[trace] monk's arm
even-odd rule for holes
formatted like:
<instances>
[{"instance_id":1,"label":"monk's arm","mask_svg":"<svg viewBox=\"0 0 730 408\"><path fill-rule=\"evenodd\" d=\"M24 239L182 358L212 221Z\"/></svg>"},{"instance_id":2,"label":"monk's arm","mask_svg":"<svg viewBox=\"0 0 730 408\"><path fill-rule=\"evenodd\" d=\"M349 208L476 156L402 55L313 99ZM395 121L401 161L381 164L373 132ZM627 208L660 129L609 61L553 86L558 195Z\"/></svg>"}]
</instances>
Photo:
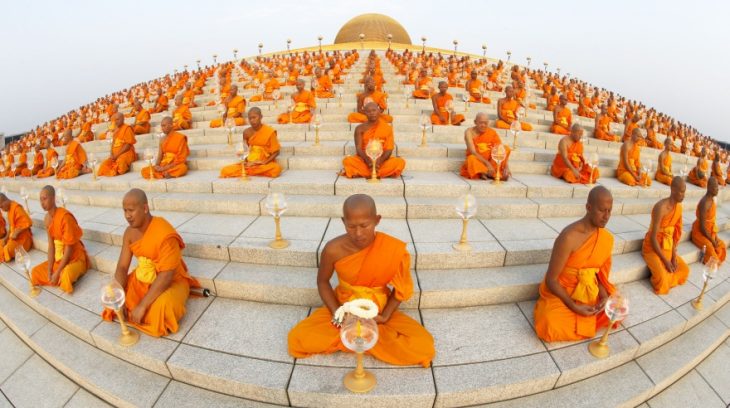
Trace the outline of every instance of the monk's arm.
<instances>
[{"instance_id":1,"label":"monk's arm","mask_svg":"<svg viewBox=\"0 0 730 408\"><path fill-rule=\"evenodd\" d=\"M391 157L393 150L391 149L389 150L384 150L380 157L378 158L376 162L376 166L378 167L387 160Z\"/></svg>"},{"instance_id":2,"label":"monk's arm","mask_svg":"<svg viewBox=\"0 0 730 408\"><path fill-rule=\"evenodd\" d=\"M131 150L132 145L127 143L124 143L121 147L119 153L115 155L112 152L112 157L114 160L118 159L121 155Z\"/></svg>"},{"instance_id":3,"label":"monk's arm","mask_svg":"<svg viewBox=\"0 0 730 408\"><path fill-rule=\"evenodd\" d=\"M132 253L129 247L131 240L129 228L125 232L123 239L123 244L117 264L115 272L115 280L124 288L126 288L127 279L128 275L129 267L131 263Z\"/></svg>"},{"instance_id":4,"label":"monk's arm","mask_svg":"<svg viewBox=\"0 0 730 408\"><path fill-rule=\"evenodd\" d=\"M495 170L490 161L485 159L482 155L477 152L473 140L473 133L471 129L467 129L464 136L466 145L468 150L469 150L473 157L475 157L486 166L490 172L494 172Z\"/></svg>"},{"instance_id":5,"label":"monk's arm","mask_svg":"<svg viewBox=\"0 0 730 408\"><path fill-rule=\"evenodd\" d=\"M699 226L701 234L707 238L711 242L714 244L715 242L711 234L707 230L705 223L707 219L707 212L709 208L710 202L705 195L698 204L700 208L699 215Z\"/></svg>"},{"instance_id":6,"label":"monk's arm","mask_svg":"<svg viewBox=\"0 0 730 408\"><path fill-rule=\"evenodd\" d=\"M386 323L391 317L393 313L397 310L401 303L402 302L395 297L395 291L391 291L385 306L378 316L374 320L378 323Z\"/></svg>"},{"instance_id":7,"label":"monk's arm","mask_svg":"<svg viewBox=\"0 0 730 408\"><path fill-rule=\"evenodd\" d=\"M572 162L569 158L567 152L567 142L565 138L560 141L560 142L558 146L558 150L564 162L568 167L571 171L571 172L575 174L579 171L574 167Z\"/></svg>"},{"instance_id":8,"label":"monk's arm","mask_svg":"<svg viewBox=\"0 0 730 408\"><path fill-rule=\"evenodd\" d=\"M356 153L368 166L372 166L372 162L370 158L366 155L362 148L362 134L363 132L360 124L355 130L354 143L355 143Z\"/></svg>"},{"instance_id":9,"label":"monk's arm","mask_svg":"<svg viewBox=\"0 0 730 408\"><path fill-rule=\"evenodd\" d=\"M65 246L63 256L58 265L53 272L52 278L53 284L57 283L60 276L61 271L66 267L72 255L73 251L73 246ZM55 252L55 247L54 250Z\"/></svg>"},{"instance_id":10,"label":"monk's arm","mask_svg":"<svg viewBox=\"0 0 730 408\"><path fill-rule=\"evenodd\" d=\"M659 202L654 207L652 211L652 222L649 233L651 245L653 250L668 270L672 272L674 271L670 261L665 258L662 248L657 238L657 234L661 227L660 228L661 221L665 214L663 202Z\"/></svg>"},{"instance_id":11,"label":"monk's arm","mask_svg":"<svg viewBox=\"0 0 730 408\"><path fill-rule=\"evenodd\" d=\"M502 106L504 101L501 97L498 101L497 106L497 111L498 119L508 123L512 123L508 120L508 118L503 117L502 112Z\"/></svg>"},{"instance_id":12,"label":"monk's arm","mask_svg":"<svg viewBox=\"0 0 730 408\"><path fill-rule=\"evenodd\" d=\"M545 279L546 284L549 290L556 296L572 311L578 314L586 316L596 314L593 306L576 304L567 292L565 288L559 283L558 278L566 264L572 249L571 246L569 232L563 231L555 241Z\"/></svg>"},{"instance_id":13,"label":"monk's arm","mask_svg":"<svg viewBox=\"0 0 730 408\"><path fill-rule=\"evenodd\" d=\"M357 95L357 107L356 111L360 113L364 113L363 109L364 93L361 93Z\"/></svg>"},{"instance_id":14,"label":"monk's arm","mask_svg":"<svg viewBox=\"0 0 730 408\"><path fill-rule=\"evenodd\" d=\"M48 228L50 223L50 215L46 214L44 221L47 231L47 252L48 274L49 278L53 272L53 265L55 261L55 248L54 244L53 239Z\"/></svg>"},{"instance_id":15,"label":"monk's arm","mask_svg":"<svg viewBox=\"0 0 730 408\"><path fill-rule=\"evenodd\" d=\"M558 120L558 113L559 109L557 106L553 111L553 123L559 123Z\"/></svg>"},{"instance_id":16,"label":"monk's arm","mask_svg":"<svg viewBox=\"0 0 730 408\"><path fill-rule=\"evenodd\" d=\"M159 272L147 292L132 312L130 319L134 322L141 323L147 310L158 297L166 290L170 287L173 281L175 274L175 270L168 270L170 271Z\"/></svg>"},{"instance_id":17,"label":"monk's arm","mask_svg":"<svg viewBox=\"0 0 730 408\"><path fill-rule=\"evenodd\" d=\"M433 111L440 119L440 120L444 121L446 116L442 114L439 109L436 101L437 95L438 94L434 94L431 98Z\"/></svg>"},{"instance_id":18,"label":"monk's arm","mask_svg":"<svg viewBox=\"0 0 730 408\"><path fill-rule=\"evenodd\" d=\"M326 245L322 253L320 265L317 277L317 285L319 294L324 304L333 316L340 305L330 284L330 280L334 272L334 263L335 261L332 252L331 243Z\"/></svg>"},{"instance_id":19,"label":"monk's arm","mask_svg":"<svg viewBox=\"0 0 730 408\"><path fill-rule=\"evenodd\" d=\"M696 164L696 169L697 175L699 179L705 178L705 173L701 170L702 157L699 157Z\"/></svg>"},{"instance_id":20,"label":"monk's arm","mask_svg":"<svg viewBox=\"0 0 730 408\"><path fill-rule=\"evenodd\" d=\"M157 153L155 165L158 166L160 165L162 158L162 157L164 154L162 147L162 143L161 141L158 147L158 151Z\"/></svg>"}]
</instances>

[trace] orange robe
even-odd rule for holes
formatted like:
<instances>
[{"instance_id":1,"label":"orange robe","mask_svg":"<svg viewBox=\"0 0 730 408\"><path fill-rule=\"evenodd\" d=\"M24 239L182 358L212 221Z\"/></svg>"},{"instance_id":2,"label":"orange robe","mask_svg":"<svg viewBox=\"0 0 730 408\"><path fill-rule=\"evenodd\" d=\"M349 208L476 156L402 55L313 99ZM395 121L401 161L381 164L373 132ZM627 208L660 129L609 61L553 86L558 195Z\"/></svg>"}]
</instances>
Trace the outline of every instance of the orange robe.
<instances>
[{"instance_id":1,"label":"orange robe","mask_svg":"<svg viewBox=\"0 0 730 408\"><path fill-rule=\"evenodd\" d=\"M631 134L632 134L634 129L638 128L638 124L632 121L628 123L625 127L623 137L623 141L626 141L631 138Z\"/></svg>"},{"instance_id":2,"label":"orange robe","mask_svg":"<svg viewBox=\"0 0 730 408\"><path fill-rule=\"evenodd\" d=\"M598 126L594 130L594 138L601 140L612 141L617 141L617 137L610 133L610 126L611 120L609 116L603 115L598 122Z\"/></svg>"},{"instance_id":3,"label":"orange robe","mask_svg":"<svg viewBox=\"0 0 730 408\"><path fill-rule=\"evenodd\" d=\"M489 127L485 132L473 138L473 142L476 150L482 158L490 162L494 169L497 169L498 163L492 159L492 149L502 143L496 131ZM465 161L461 167L460 172L461 176L471 179L479 179L484 175L488 173L488 167L467 149ZM505 151L505 159L499 165L500 172L502 176L502 180L508 162L511 150L507 145L504 145Z\"/></svg>"},{"instance_id":4,"label":"orange robe","mask_svg":"<svg viewBox=\"0 0 730 408\"><path fill-rule=\"evenodd\" d=\"M58 153L52 147L48 147L46 151L46 155L45 168L39 170L36 176L38 178L44 178L49 177L55 175L54 169L51 166L51 161L58 158Z\"/></svg>"},{"instance_id":5,"label":"orange robe","mask_svg":"<svg viewBox=\"0 0 730 408\"><path fill-rule=\"evenodd\" d=\"M385 111L387 108L387 94L376 90L369 95L364 97L363 102L363 107L370 102L377 103L381 110L381 111ZM363 123L367 122L367 117L364 113L358 112L353 112L349 114L347 119L349 123ZM393 117L389 115L381 113L380 119L388 123L392 123Z\"/></svg>"},{"instance_id":6,"label":"orange robe","mask_svg":"<svg viewBox=\"0 0 730 408\"><path fill-rule=\"evenodd\" d=\"M510 129L512 123L517 117L517 110L520 106L519 102L514 99L512 100L508 100L502 103L500 112L499 117L496 122L496 127L502 129ZM532 124L522 121L520 123L522 131L530 131L533 129L531 125Z\"/></svg>"},{"instance_id":7,"label":"orange robe","mask_svg":"<svg viewBox=\"0 0 730 408\"><path fill-rule=\"evenodd\" d=\"M714 199L707 212L705 220L705 229L711 236L713 241L708 240L706 236L701 232L700 225L700 211L699 202L696 211L696 219L692 225L691 236L692 241L699 249L705 248L703 263L707 263L713 257L722 263L726 259L727 251L725 243L717 237L718 229L716 222L716 204ZM718 245L714 246L714 239L718 239Z\"/></svg>"},{"instance_id":8,"label":"orange robe","mask_svg":"<svg viewBox=\"0 0 730 408\"><path fill-rule=\"evenodd\" d=\"M151 117L149 112L145 109L143 109L135 116L135 122L133 126L133 130L136 136L137 135L149 133L151 128L150 121Z\"/></svg>"},{"instance_id":9,"label":"orange robe","mask_svg":"<svg viewBox=\"0 0 730 408\"><path fill-rule=\"evenodd\" d=\"M465 121L464 115L460 114L453 113L453 118L452 113L447 110L446 106L447 102L451 101L453 105L453 96L447 93L443 95L439 94L436 95L436 105L438 109L438 113L434 111L431 116L431 120L432 124L437 125L458 125ZM439 114L445 114L447 119L445 122L441 120Z\"/></svg>"},{"instance_id":10,"label":"orange robe","mask_svg":"<svg viewBox=\"0 0 730 408\"><path fill-rule=\"evenodd\" d=\"M640 177L642 180L636 180L631 172L632 171L636 171L641 168L640 157L640 152L641 148L636 142L628 153L628 165L631 171L624 166L623 161L619 159L619 162L616 174L616 178L623 183L631 186L635 186L641 184L642 186L647 185L651 185L651 180L648 174L642 173Z\"/></svg>"},{"instance_id":11,"label":"orange robe","mask_svg":"<svg viewBox=\"0 0 730 408\"><path fill-rule=\"evenodd\" d=\"M153 217L149 226L142 238L130 245L131 252L138 260L139 266L127 277L126 294L126 300L123 308L128 317L144 297L157 276L157 272L174 271L174 277L170 286L161 294L153 302L146 312L141 324L128 323L150 336L158 337L177 332L179 327L178 321L184 316L186 309L186 301L189 295L190 287L200 287L199 283L188 274L188 269L182 258L182 250L185 246L183 240L173 227L164 219L160 217ZM112 321L115 315L111 309L105 309L102 313L103 320Z\"/></svg>"},{"instance_id":12,"label":"orange robe","mask_svg":"<svg viewBox=\"0 0 730 408\"><path fill-rule=\"evenodd\" d=\"M657 168L656 174L655 175L655 179L660 182L666 185L671 185L673 177L672 168L672 159L671 154L667 154L663 162L660 164L661 168Z\"/></svg>"},{"instance_id":13,"label":"orange robe","mask_svg":"<svg viewBox=\"0 0 730 408\"><path fill-rule=\"evenodd\" d=\"M234 118L236 126L240 126L245 124L246 122L243 116L246 106L246 101L241 95L237 95L227 103L227 114L226 118L230 118L237 113L241 114ZM216 128L221 127L225 125L223 118L217 118L210 121L209 126L212 128Z\"/></svg>"},{"instance_id":14,"label":"orange robe","mask_svg":"<svg viewBox=\"0 0 730 408\"><path fill-rule=\"evenodd\" d=\"M334 98L335 96L332 91L333 87L332 81L328 75L321 75L317 80L317 86L315 90L315 94L317 98Z\"/></svg>"},{"instance_id":15,"label":"orange robe","mask_svg":"<svg viewBox=\"0 0 730 408\"><path fill-rule=\"evenodd\" d=\"M709 161L705 159L701 159L699 165L699 170L697 166L696 166L690 171L687 178L688 182L706 189L709 175ZM701 171L702 175L699 174Z\"/></svg>"},{"instance_id":16,"label":"orange robe","mask_svg":"<svg viewBox=\"0 0 730 408\"><path fill-rule=\"evenodd\" d=\"M65 156L63 166L59 167L56 177L59 179L69 179L77 177L87 160L87 156L85 151L81 144L77 140L72 140L67 147Z\"/></svg>"},{"instance_id":17,"label":"orange robe","mask_svg":"<svg viewBox=\"0 0 730 408\"><path fill-rule=\"evenodd\" d=\"M31 248L33 243L32 238L32 233L30 229L32 223L31 219L21 204L16 203L18 202L11 201L7 216L9 226L9 230L6 238L0 241L0 251L6 263L14 259L16 248L21 246L28 252ZM16 239L11 239L10 237L16 229L22 228L29 228L20 233Z\"/></svg>"},{"instance_id":18,"label":"orange robe","mask_svg":"<svg viewBox=\"0 0 730 408\"><path fill-rule=\"evenodd\" d=\"M303 91L292 95L293 105L293 109L291 113L287 112L280 114L277 119L278 123L282 124L295 123L310 123L312 116L312 110L316 108L316 103L313 92L304 90Z\"/></svg>"},{"instance_id":19,"label":"orange robe","mask_svg":"<svg viewBox=\"0 0 730 408\"><path fill-rule=\"evenodd\" d=\"M362 138L361 150L365 151L370 140L375 139L379 139L383 147L383 151L394 150L394 139L392 126L378 119L377 123L363 133ZM362 158L357 155L344 157L343 162L344 172L347 178L360 177L370 178L373 170ZM376 170L377 178L392 177L399 177L403 171L406 165L405 160L399 157L395 157L392 155L380 165Z\"/></svg>"},{"instance_id":20,"label":"orange robe","mask_svg":"<svg viewBox=\"0 0 730 408\"><path fill-rule=\"evenodd\" d=\"M579 183L586 184L590 182L596 182L600 175L598 168L592 169L593 174L591 178L591 167L586 164L583 154L583 146L582 142L578 141L571 144L567 147L567 155L572 165L580 172L580 178L576 178L570 169L564 161L562 155L558 152L555 157L551 169L551 173L554 177L563 179L569 183Z\"/></svg>"},{"instance_id":21,"label":"orange robe","mask_svg":"<svg viewBox=\"0 0 730 408\"><path fill-rule=\"evenodd\" d=\"M164 172L157 172L152 166L147 166L140 171L143 178L148 179L152 177L159 179L166 177L170 177L174 178L184 176L187 172L188 168L186 164L187 157L189 156L189 150L187 140L187 136L177 132L172 131L162 140L160 148L161 154L160 166L166 166L174 163L174 166Z\"/></svg>"},{"instance_id":22,"label":"orange robe","mask_svg":"<svg viewBox=\"0 0 730 408\"><path fill-rule=\"evenodd\" d=\"M118 155L125 144L129 144L131 149L120 155L114 160L110 157L103 161L100 166L97 173L100 176L107 176L111 177L127 173L131 165L137 158L134 146L136 142L135 136L130 126L124 124L114 133L112 141L112 153Z\"/></svg>"},{"instance_id":23,"label":"orange robe","mask_svg":"<svg viewBox=\"0 0 730 408\"><path fill-rule=\"evenodd\" d=\"M490 104L492 100L482 92L483 86L482 82L478 79L473 79L468 82L465 86L466 91L469 93L469 102L472 102Z\"/></svg>"},{"instance_id":24,"label":"orange robe","mask_svg":"<svg viewBox=\"0 0 730 408\"><path fill-rule=\"evenodd\" d=\"M425 77L418 80L416 85L416 89L413 91L412 96L417 99L429 99L431 96L432 79L429 77Z\"/></svg>"},{"instance_id":25,"label":"orange robe","mask_svg":"<svg viewBox=\"0 0 730 408\"><path fill-rule=\"evenodd\" d=\"M337 301L342 304L355 299L369 299L376 303L382 312L391 293L389 286L393 287L393 295L397 300L404 301L410 298L413 292L413 284L409 269L410 257L403 242L385 234L378 232L373 243L369 247L340 259L334 264L339 283L335 290ZM435 354L433 338L427 330L417 322L400 311L396 310L385 324L378 324L379 338L375 346L365 353L393 365L420 365L427 368ZM331 323L332 316L327 307L320 307L293 328L288 335L288 344L289 354L296 358L304 358L316 354L326 354L338 351L349 351L340 341L340 330Z\"/></svg>"},{"instance_id":26,"label":"orange robe","mask_svg":"<svg viewBox=\"0 0 730 408\"><path fill-rule=\"evenodd\" d=\"M78 140L82 143L94 140L94 135L91 129L92 127L92 123L90 122L86 122L82 124L79 135L77 136Z\"/></svg>"},{"instance_id":27,"label":"orange robe","mask_svg":"<svg viewBox=\"0 0 730 408\"><path fill-rule=\"evenodd\" d=\"M615 292L615 287L609 281L612 259L612 252L614 239L611 233L604 228L600 228L584 242L580 248L570 254L563 269L558 277L558 282L577 303L593 306L599 302L598 289L599 283L604 287L609 295ZM557 341L571 341L592 338L600 328L608 326L610 321L603 310L598 315L588 316L578 315L567 307L560 298L551 292L544 279L539 286L539 297L535 305L534 313L535 329L538 337L548 342ZM581 275L590 279L580 279Z\"/></svg>"},{"instance_id":28,"label":"orange robe","mask_svg":"<svg viewBox=\"0 0 730 408\"><path fill-rule=\"evenodd\" d=\"M60 264L66 248L71 246L71 256L59 276L58 286L65 292L69 294L73 292L73 285L88 269L87 253L81 240L83 232L73 214L64 208L57 208L47 228L49 242L53 249L49 248L53 261L52 270L56 270ZM31 280L34 285L51 285L49 273L49 261L44 261L32 269Z\"/></svg>"},{"instance_id":29,"label":"orange robe","mask_svg":"<svg viewBox=\"0 0 730 408\"><path fill-rule=\"evenodd\" d=\"M30 177L39 173L42 169L44 165L44 161L43 154L40 150L37 150L34 159L33 164L34 164L32 172L30 168L23 169L21 173L22 177Z\"/></svg>"},{"instance_id":30,"label":"orange robe","mask_svg":"<svg viewBox=\"0 0 730 408\"><path fill-rule=\"evenodd\" d=\"M280 150L280 145L278 141L276 130L267 125L262 125L260 129L254 133L248 138L247 143L249 147L249 154L246 160L248 163L267 160L272 155ZM252 176L270 177L274 178L280 175L282 169L275 159L270 162L263 164L246 166L246 174ZM241 162L226 166L221 171L219 177L226 178L241 177L242 173Z\"/></svg>"},{"instance_id":31,"label":"orange robe","mask_svg":"<svg viewBox=\"0 0 730 408\"><path fill-rule=\"evenodd\" d=\"M172 119L173 121L173 130L183 130L190 129L192 122L192 114L186 104L181 106L177 107L173 113Z\"/></svg>"},{"instance_id":32,"label":"orange robe","mask_svg":"<svg viewBox=\"0 0 730 408\"><path fill-rule=\"evenodd\" d=\"M577 115L590 118L595 118L596 114L595 110L593 108L591 100L588 96L581 99L581 100L577 110Z\"/></svg>"},{"instance_id":33,"label":"orange robe","mask_svg":"<svg viewBox=\"0 0 730 408\"><path fill-rule=\"evenodd\" d=\"M158 96L157 100L156 100L154 108L152 109L152 113L159 113L165 111L167 111L169 107L169 98L165 95L163 94Z\"/></svg>"},{"instance_id":34,"label":"orange robe","mask_svg":"<svg viewBox=\"0 0 730 408\"><path fill-rule=\"evenodd\" d=\"M672 287L686 283L689 272L689 268L681 257L677 254L677 268L674 273L670 273L652 247L651 240L652 229L650 229L645 236L642 247L642 254L647 265L651 273L651 282L656 293L659 294L667 294ZM664 257L671 262L672 251L673 247L678 244L682 233L682 206L679 202L675 207L673 212L666 215L660 222L659 231L655 232ZM652 226L654 221L652 218Z\"/></svg>"},{"instance_id":35,"label":"orange robe","mask_svg":"<svg viewBox=\"0 0 730 408\"><path fill-rule=\"evenodd\" d=\"M719 164L718 162L716 166L714 162L713 161L712 170L712 176L715 177L719 185L720 186L724 186L726 185L726 181Z\"/></svg>"},{"instance_id":36,"label":"orange robe","mask_svg":"<svg viewBox=\"0 0 730 408\"><path fill-rule=\"evenodd\" d=\"M555 120L551 127L551 132L564 135L569 135L572 122L572 113L568 107L565 107L557 113L556 118L556 122Z\"/></svg>"}]
</instances>

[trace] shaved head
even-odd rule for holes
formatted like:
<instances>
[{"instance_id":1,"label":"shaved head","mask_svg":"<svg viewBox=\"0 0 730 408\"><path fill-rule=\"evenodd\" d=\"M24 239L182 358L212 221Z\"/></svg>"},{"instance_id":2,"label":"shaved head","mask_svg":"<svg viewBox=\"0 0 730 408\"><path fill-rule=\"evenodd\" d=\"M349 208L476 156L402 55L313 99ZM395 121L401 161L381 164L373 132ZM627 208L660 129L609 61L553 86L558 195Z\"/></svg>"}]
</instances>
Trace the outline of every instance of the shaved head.
<instances>
[{"instance_id":1,"label":"shaved head","mask_svg":"<svg viewBox=\"0 0 730 408\"><path fill-rule=\"evenodd\" d=\"M56 192L54 187L50 185L45 185L41 190L41 192L43 192L51 196L51 197L55 197Z\"/></svg>"},{"instance_id":2,"label":"shaved head","mask_svg":"<svg viewBox=\"0 0 730 408\"><path fill-rule=\"evenodd\" d=\"M686 186L685 180L680 176L676 176L672 178L671 188L674 189L679 188L685 186ZM710 178L713 179L715 178Z\"/></svg>"},{"instance_id":3,"label":"shaved head","mask_svg":"<svg viewBox=\"0 0 730 408\"><path fill-rule=\"evenodd\" d=\"M148 204L148 200L146 194L143 190L137 188L133 188L124 195L124 201L131 200L138 205Z\"/></svg>"},{"instance_id":4,"label":"shaved head","mask_svg":"<svg viewBox=\"0 0 730 408\"><path fill-rule=\"evenodd\" d=\"M595 186L589 193L586 206L586 215L584 219L588 221L592 226L599 228L605 228L610 219L612 210L613 198L611 192L604 186Z\"/></svg>"},{"instance_id":5,"label":"shaved head","mask_svg":"<svg viewBox=\"0 0 730 408\"><path fill-rule=\"evenodd\" d=\"M612 199L612 193L604 186L599 185L592 188L588 195L587 203L595 205L602 199L608 197Z\"/></svg>"},{"instance_id":6,"label":"shaved head","mask_svg":"<svg viewBox=\"0 0 730 408\"><path fill-rule=\"evenodd\" d=\"M684 197L686 189L686 184L684 178L679 176L675 176L672 180L671 187L671 192L670 199L677 203L683 202ZM709 178L714 179L714 176Z\"/></svg>"},{"instance_id":7,"label":"shaved head","mask_svg":"<svg viewBox=\"0 0 730 408\"><path fill-rule=\"evenodd\" d=\"M368 247L374 242L376 235L375 229L379 223L381 218L377 213L375 202L370 196L363 194L356 194L347 198L343 205L343 215L342 220L345 227L347 239L351 245L359 249L363 249Z\"/></svg>"},{"instance_id":8,"label":"shaved head","mask_svg":"<svg viewBox=\"0 0 730 408\"><path fill-rule=\"evenodd\" d=\"M369 195L363 194L355 194L348 197L345 201L343 205L343 214L346 219L348 215L354 212L365 212L372 216L377 216L376 206L374 200Z\"/></svg>"}]
</instances>

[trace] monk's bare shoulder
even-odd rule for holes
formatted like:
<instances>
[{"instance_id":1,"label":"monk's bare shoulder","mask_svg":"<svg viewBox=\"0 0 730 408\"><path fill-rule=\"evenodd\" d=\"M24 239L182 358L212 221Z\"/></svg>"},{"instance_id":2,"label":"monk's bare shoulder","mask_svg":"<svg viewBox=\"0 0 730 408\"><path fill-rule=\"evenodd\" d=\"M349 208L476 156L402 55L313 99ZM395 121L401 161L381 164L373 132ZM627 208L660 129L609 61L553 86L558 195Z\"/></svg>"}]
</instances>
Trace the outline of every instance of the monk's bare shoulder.
<instances>
[{"instance_id":1,"label":"monk's bare shoulder","mask_svg":"<svg viewBox=\"0 0 730 408\"><path fill-rule=\"evenodd\" d=\"M583 224L580 219L570 224L563 229L555 240L555 246L567 247L572 251L580 247L583 243L586 237L586 232Z\"/></svg>"},{"instance_id":2,"label":"monk's bare shoulder","mask_svg":"<svg viewBox=\"0 0 730 408\"><path fill-rule=\"evenodd\" d=\"M334 263L340 259L357 252L357 249L351 246L348 238L346 234L343 234L328 241L322 251L322 258Z\"/></svg>"},{"instance_id":3,"label":"monk's bare shoulder","mask_svg":"<svg viewBox=\"0 0 730 408\"><path fill-rule=\"evenodd\" d=\"M371 125L367 122L363 123L362 123L356 126L354 132L356 135L360 133L362 133L369 129L369 128Z\"/></svg>"},{"instance_id":4,"label":"monk's bare shoulder","mask_svg":"<svg viewBox=\"0 0 730 408\"><path fill-rule=\"evenodd\" d=\"M243 136L247 138L248 137L254 133L255 133L255 129L254 131L253 127L250 126L243 130Z\"/></svg>"},{"instance_id":5,"label":"monk's bare shoulder","mask_svg":"<svg viewBox=\"0 0 730 408\"><path fill-rule=\"evenodd\" d=\"M51 221L52 219L49 213L46 213L45 217L44 218L44 225L47 229L51 224Z\"/></svg>"}]
</instances>

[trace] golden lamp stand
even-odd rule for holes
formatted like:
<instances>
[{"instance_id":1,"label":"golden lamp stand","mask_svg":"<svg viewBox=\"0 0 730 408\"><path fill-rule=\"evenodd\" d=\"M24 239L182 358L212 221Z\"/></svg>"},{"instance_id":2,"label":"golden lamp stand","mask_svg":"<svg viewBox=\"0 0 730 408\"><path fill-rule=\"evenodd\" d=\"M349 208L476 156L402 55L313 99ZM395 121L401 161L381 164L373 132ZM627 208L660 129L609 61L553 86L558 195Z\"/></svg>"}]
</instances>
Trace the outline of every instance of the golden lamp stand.
<instances>
[{"instance_id":1,"label":"golden lamp stand","mask_svg":"<svg viewBox=\"0 0 730 408\"><path fill-rule=\"evenodd\" d=\"M616 320L611 320L604 333L600 339L592 342L588 345L588 349L591 354L598 359L602 359L608 357L610 353L610 349L608 345L608 336L611 328L614 324Z\"/></svg>"},{"instance_id":2,"label":"golden lamp stand","mask_svg":"<svg viewBox=\"0 0 730 408\"><path fill-rule=\"evenodd\" d=\"M376 386L377 381L374 375L370 372L364 369L363 364L363 353L356 353L357 357L357 364L355 369L347 373L344 378L343 381L344 386L350 391L356 393L366 393L372 390Z\"/></svg>"},{"instance_id":3,"label":"golden lamp stand","mask_svg":"<svg viewBox=\"0 0 730 408\"><path fill-rule=\"evenodd\" d=\"M273 249L282 249L286 248L290 245L289 241L282 238L280 223L280 216L278 213L278 208L275 208L274 223L275 221L275 239L269 243L269 247Z\"/></svg>"},{"instance_id":4,"label":"golden lamp stand","mask_svg":"<svg viewBox=\"0 0 730 408\"><path fill-rule=\"evenodd\" d=\"M125 347L129 347L135 345L139 340L140 336L138 332L130 329L126 323L123 315L120 309L116 309L115 312L119 320L121 328L121 333L118 339L119 344Z\"/></svg>"},{"instance_id":5,"label":"golden lamp stand","mask_svg":"<svg viewBox=\"0 0 730 408\"><path fill-rule=\"evenodd\" d=\"M461 236L459 242L453 244L453 248L458 251L471 251L472 247L467 241L467 226L470 218L464 218L463 223Z\"/></svg>"},{"instance_id":6,"label":"golden lamp stand","mask_svg":"<svg viewBox=\"0 0 730 408\"><path fill-rule=\"evenodd\" d=\"M28 279L29 285L29 295L34 298L40 295L42 289L38 287L33 284L30 272L26 267L23 268Z\"/></svg>"}]
</instances>

